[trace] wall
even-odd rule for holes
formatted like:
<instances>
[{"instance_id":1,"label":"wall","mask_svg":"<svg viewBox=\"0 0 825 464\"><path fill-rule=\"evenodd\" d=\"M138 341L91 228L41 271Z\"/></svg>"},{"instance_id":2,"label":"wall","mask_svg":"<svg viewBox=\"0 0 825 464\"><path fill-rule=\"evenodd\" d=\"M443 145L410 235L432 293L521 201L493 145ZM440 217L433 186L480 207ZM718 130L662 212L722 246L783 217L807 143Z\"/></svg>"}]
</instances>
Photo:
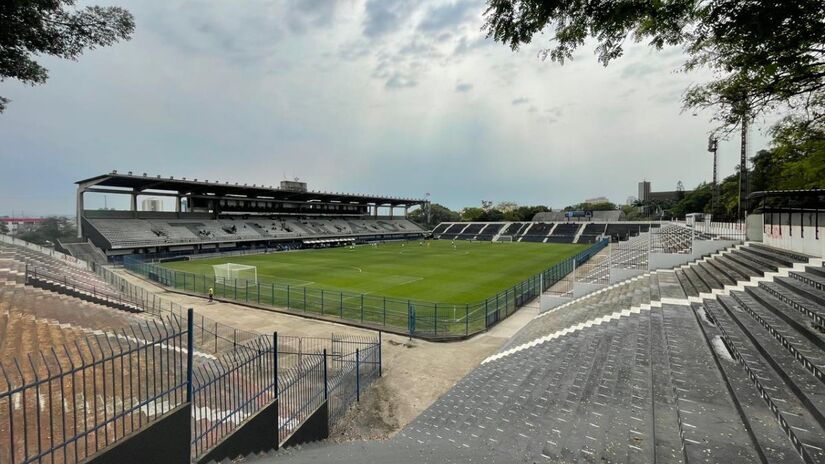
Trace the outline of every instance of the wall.
<instances>
[{"instance_id":1,"label":"wall","mask_svg":"<svg viewBox=\"0 0 825 464\"><path fill-rule=\"evenodd\" d=\"M781 213L765 214L762 238L763 243L767 245L817 257L825 257L825 213L801 212L794 213Z\"/></svg>"}]
</instances>

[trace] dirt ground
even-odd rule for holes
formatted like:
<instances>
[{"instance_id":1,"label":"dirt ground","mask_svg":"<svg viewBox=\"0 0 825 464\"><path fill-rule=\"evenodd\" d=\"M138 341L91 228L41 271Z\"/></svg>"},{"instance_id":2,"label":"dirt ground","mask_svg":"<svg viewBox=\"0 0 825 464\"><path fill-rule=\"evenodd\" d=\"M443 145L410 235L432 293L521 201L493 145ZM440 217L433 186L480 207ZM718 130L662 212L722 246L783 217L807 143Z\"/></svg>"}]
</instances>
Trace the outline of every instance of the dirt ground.
<instances>
[{"instance_id":1,"label":"dirt ground","mask_svg":"<svg viewBox=\"0 0 825 464\"><path fill-rule=\"evenodd\" d=\"M489 355L494 353L514 334L537 314L538 308L538 304L526 306L488 331L465 341L444 343L429 342L392 334L383 334L382 358L383 376L372 384L357 403L337 425L331 438L336 441L344 441L388 438L409 423ZM278 332L289 336L328 336L332 333L359 335L370 334L374 335L376 331L369 330L223 302L210 303L203 298L169 292L163 288L118 269L120 275L166 299L194 309L196 313L239 328L264 333Z\"/></svg>"}]
</instances>

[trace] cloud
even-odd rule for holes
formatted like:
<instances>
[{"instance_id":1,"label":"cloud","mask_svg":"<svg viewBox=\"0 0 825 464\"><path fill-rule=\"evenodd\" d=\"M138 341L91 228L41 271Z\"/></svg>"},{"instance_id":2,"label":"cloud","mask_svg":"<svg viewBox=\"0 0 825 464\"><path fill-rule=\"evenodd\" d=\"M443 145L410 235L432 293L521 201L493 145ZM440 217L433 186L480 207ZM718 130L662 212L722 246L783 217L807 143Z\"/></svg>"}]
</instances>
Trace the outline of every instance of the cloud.
<instances>
[{"instance_id":1,"label":"cloud","mask_svg":"<svg viewBox=\"0 0 825 464\"><path fill-rule=\"evenodd\" d=\"M649 75L658 71L658 69L646 62L636 62L629 65L622 69L621 73L621 77L625 79L634 78L640 78Z\"/></svg>"},{"instance_id":2,"label":"cloud","mask_svg":"<svg viewBox=\"0 0 825 464\"><path fill-rule=\"evenodd\" d=\"M454 30L474 16L480 16L482 9L478 2L463 0L434 7L427 10L424 15L424 19L418 24L418 30L424 33L432 34L441 32L447 30Z\"/></svg>"},{"instance_id":3,"label":"cloud","mask_svg":"<svg viewBox=\"0 0 825 464\"><path fill-rule=\"evenodd\" d=\"M489 40L483 36L475 38L470 38L466 36L462 36L459 40L454 50L454 55L464 55L473 51L490 45L494 43L492 40Z\"/></svg>"},{"instance_id":4,"label":"cloud","mask_svg":"<svg viewBox=\"0 0 825 464\"><path fill-rule=\"evenodd\" d=\"M529 99L525 97L518 97L520 98L513 99L511 102L512 105L516 106L528 103L529 101Z\"/></svg>"},{"instance_id":5,"label":"cloud","mask_svg":"<svg viewBox=\"0 0 825 464\"><path fill-rule=\"evenodd\" d=\"M393 73L385 83L386 88L391 89L401 89L413 87L417 86L417 82L408 76L404 76L399 73Z\"/></svg>"},{"instance_id":6,"label":"cloud","mask_svg":"<svg viewBox=\"0 0 825 464\"><path fill-rule=\"evenodd\" d=\"M409 11L414 4L413 0L368 0L365 9L366 16L363 27L363 34L369 38L377 38L385 35L392 31L396 31L398 28L408 16Z\"/></svg>"},{"instance_id":7,"label":"cloud","mask_svg":"<svg viewBox=\"0 0 825 464\"><path fill-rule=\"evenodd\" d=\"M337 10L338 2L327 0L288 0L285 10L287 14L285 15L286 22L290 31L300 34L305 32L309 29L320 27L327 27L331 24Z\"/></svg>"},{"instance_id":8,"label":"cloud","mask_svg":"<svg viewBox=\"0 0 825 464\"><path fill-rule=\"evenodd\" d=\"M563 110L561 106L556 106L548 108L543 111L548 115L556 117L561 117L563 114Z\"/></svg>"},{"instance_id":9,"label":"cloud","mask_svg":"<svg viewBox=\"0 0 825 464\"><path fill-rule=\"evenodd\" d=\"M461 93L468 93L473 87L473 85L469 83L460 82L458 83L457 83L455 87L455 91Z\"/></svg>"}]
</instances>

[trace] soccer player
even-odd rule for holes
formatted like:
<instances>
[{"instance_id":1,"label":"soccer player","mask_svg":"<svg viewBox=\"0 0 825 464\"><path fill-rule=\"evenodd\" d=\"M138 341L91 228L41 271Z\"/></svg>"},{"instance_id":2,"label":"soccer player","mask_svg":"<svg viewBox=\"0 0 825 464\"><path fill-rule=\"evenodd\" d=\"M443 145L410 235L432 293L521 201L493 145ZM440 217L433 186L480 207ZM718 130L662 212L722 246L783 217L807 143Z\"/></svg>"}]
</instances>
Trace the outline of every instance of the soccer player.
<instances>
[{"instance_id":1,"label":"soccer player","mask_svg":"<svg viewBox=\"0 0 825 464\"><path fill-rule=\"evenodd\" d=\"M213 302L214 290L211 286L208 290L208 294L209 302L211 303Z\"/></svg>"}]
</instances>

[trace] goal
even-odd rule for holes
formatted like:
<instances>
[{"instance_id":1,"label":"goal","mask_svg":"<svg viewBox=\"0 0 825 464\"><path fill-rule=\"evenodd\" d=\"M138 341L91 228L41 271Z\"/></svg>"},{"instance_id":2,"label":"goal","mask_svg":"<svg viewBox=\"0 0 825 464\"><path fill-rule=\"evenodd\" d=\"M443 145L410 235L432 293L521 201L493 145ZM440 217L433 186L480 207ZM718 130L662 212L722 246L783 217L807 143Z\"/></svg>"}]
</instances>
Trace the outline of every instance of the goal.
<instances>
[{"instance_id":1,"label":"goal","mask_svg":"<svg viewBox=\"0 0 825 464\"><path fill-rule=\"evenodd\" d=\"M218 265L213 265L215 277L217 283L226 284L237 282L245 282L247 286L257 286L257 270L256 266L228 263L224 264Z\"/></svg>"},{"instance_id":2,"label":"goal","mask_svg":"<svg viewBox=\"0 0 825 464\"><path fill-rule=\"evenodd\" d=\"M499 242L514 242L514 237L511 235L500 235L497 240Z\"/></svg>"}]
</instances>

